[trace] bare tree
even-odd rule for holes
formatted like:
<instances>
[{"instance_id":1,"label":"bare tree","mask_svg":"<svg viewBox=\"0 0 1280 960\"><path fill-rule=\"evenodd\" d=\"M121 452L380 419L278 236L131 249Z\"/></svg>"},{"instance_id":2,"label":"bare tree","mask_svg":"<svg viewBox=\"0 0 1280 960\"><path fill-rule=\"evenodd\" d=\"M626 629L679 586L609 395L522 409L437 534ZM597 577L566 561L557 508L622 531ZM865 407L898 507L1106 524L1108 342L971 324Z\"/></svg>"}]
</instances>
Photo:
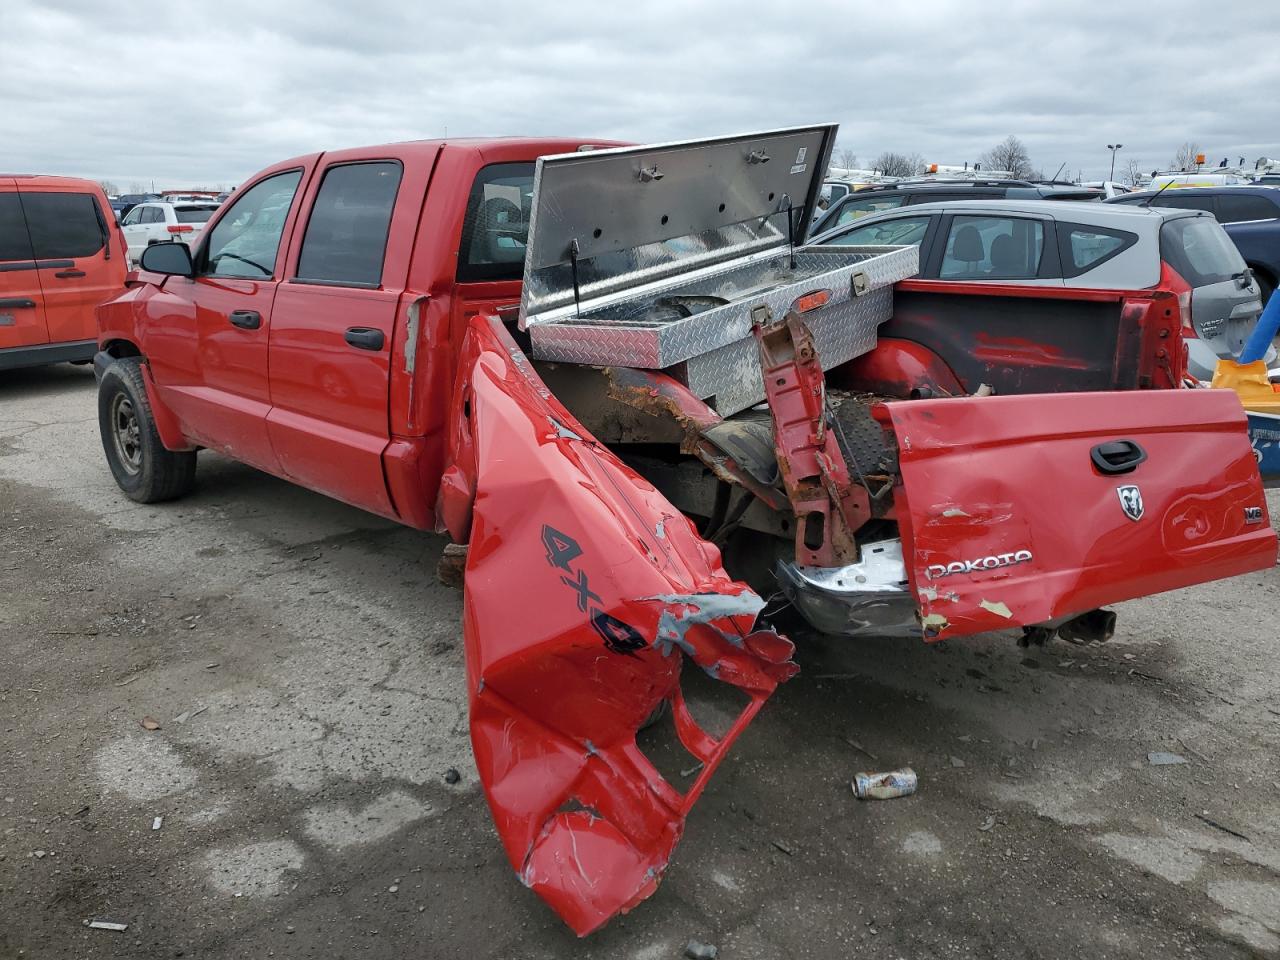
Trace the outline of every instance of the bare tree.
<instances>
[{"instance_id":1,"label":"bare tree","mask_svg":"<svg viewBox=\"0 0 1280 960\"><path fill-rule=\"evenodd\" d=\"M1137 187L1145 175L1138 161L1130 158L1127 162L1125 171L1123 175L1126 183L1131 186Z\"/></svg>"},{"instance_id":2,"label":"bare tree","mask_svg":"<svg viewBox=\"0 0 1280 960\"><path fill-rule=\"evenodd\" d=\"M1192 141L1187 141L1177 148L1171 169L1182 171L1189 171L1197 165L1196 158L1203 152L1199 144Z\"/></svg>"},{"instance_id":3,"label":"bare tree","mask_svg":"<svg viewBox=\"0 0 1280 960\"><path fill-rule=\"evenodd\" d=\"M129 192L132 194L139 194L146 193L147 189L145 184L135 181L130 183Z\"/></svg>"},{"instance_id":4,"label":"bare tree","mask_svg":"<svg viewBox=\"0 0 1280 960\"><path fill-rule=\"evenodd\" d=\"M118 185L112 181L108 180L104 180L99 183L105 193L109 196L114 196L118 195L119 191Z\"/></svg>"},{"instance_id":5,"label":"bare tree","mask_svg":"<svg viewBox=\"0 0 1280 960\"><path fill-rule=\"evenodd\" d=\"M1008 171L1014 178L1029 179L1034 172L1026 146L1013 134L979 158L985 169Z\"/></svg>"},{"instance_id":6,"label":"bare tree","mask_svg":"<svg viewBox=\"0 0 1280 960\"><path fill-rule=\"evenodd\" d=\"M914 176L921 172L924 166L923 160L919 154L905 155L887 151L880 154L873 162L873 169L887 176L902 177Z\"/></svg>"},{"instance_id":7,"label":"bare tree","mask_svg":"<svg viewBox=\"0 0 1280 960\"><path fill-rule=\"evenodd\" d=\"M852 148L836 146L835 155L835 165L840 168L845 169L853 169L857 167L857 157L855 152Z\"/></svg>"}]
</instances>

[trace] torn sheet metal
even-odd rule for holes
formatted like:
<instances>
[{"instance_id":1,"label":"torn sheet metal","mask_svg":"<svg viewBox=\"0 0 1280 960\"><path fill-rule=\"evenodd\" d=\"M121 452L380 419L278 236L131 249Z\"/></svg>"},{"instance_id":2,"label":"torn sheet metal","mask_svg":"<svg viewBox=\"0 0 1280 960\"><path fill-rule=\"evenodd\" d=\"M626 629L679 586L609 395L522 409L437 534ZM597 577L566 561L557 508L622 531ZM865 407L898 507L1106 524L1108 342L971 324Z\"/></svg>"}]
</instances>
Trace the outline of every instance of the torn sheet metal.
<instances>
[{"instance_id":1,"label":"torn sheet metal","mask_svg":"<svg viewBox=\"0 0 1280 960\"><path fill-rule=\"evenodd\" d=\"M745 585L728 578L716 547L700 538L686 517L589 434L545 388L498 319L474 318L464 344L451 417L451 462L441 494L439 514L456 540L468 541L464 610L472 740L478 771L502 842L517 874L581 936L653 893L682 832L686 815L728 749L779 683L796 673L791 642L754 624L763 601ZM741 688L749 700L727 734L717 740L698 727L680 694L680 668L686 655L713 677ZM667 782L636 745L635 734L663 700L669 701L680 741L704 767L684 793Z\"/></svg>"},{"instance_id":2,"label":"torn sheet metal","mask_svg":"<svg viewBox=\"0 0 1280 960\"><path fill-rule=\"evenodd\" d=\"M930 640L1061 621L1119 601L1275 566L1276 543L1238 400L1226 390L1155 390L924 400L883 404L874 410L876 418L892 427L898 444L901 482L895 493L908 573L919 602L924 636Z\"/></svg>"}]
</instances>

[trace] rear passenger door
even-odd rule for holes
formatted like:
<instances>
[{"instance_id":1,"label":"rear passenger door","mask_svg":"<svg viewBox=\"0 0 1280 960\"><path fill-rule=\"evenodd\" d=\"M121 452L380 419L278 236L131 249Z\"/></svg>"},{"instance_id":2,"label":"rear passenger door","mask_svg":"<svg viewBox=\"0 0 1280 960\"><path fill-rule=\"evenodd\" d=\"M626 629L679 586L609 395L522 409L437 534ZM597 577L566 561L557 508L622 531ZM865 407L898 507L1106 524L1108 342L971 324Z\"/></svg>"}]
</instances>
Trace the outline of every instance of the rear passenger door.
<instances>
[{"instance_id":1,"label":"rear passenger door","mask_svg":"<svg viewBox=\"0 0 1280 960\"><path fill-rule=\"evenodd\" d=\"M124 255L112 230L113 219L104 197L71 185L44 184L36 188L24 188L20 182L18 187L43 296L45 319L49 343L64 343L97 339L95 307L124 290Z\"/></svg>"},{"instance_id":2,"label":"rear passenger door","mask_svg":"<svg viewBox=\"0 0 1280 960\"><path fill-rule=\"evenodd\" d=\"M398 516L387 489L381 458L389 442L389 396L391 348L432 163L415 150L411 159L391 149L375 157L362 150L327 154L307 193L304 218L291 243L288 274L277 295L269 352L272 408L268 420L271 440L284 473L301 484L357 506L390 517Z\"/></svg>"},{"instance_id":3,"label":"rear passenger door","mask_svg":"<svg viewBox=\"0 0 1280 960\"><path fill-rule=\"evenodd\" d=\"M0 180L0 350L44 344L49 340L45 319L43 296L23 210L14 180Z\"/></svg>"}]
</instances>

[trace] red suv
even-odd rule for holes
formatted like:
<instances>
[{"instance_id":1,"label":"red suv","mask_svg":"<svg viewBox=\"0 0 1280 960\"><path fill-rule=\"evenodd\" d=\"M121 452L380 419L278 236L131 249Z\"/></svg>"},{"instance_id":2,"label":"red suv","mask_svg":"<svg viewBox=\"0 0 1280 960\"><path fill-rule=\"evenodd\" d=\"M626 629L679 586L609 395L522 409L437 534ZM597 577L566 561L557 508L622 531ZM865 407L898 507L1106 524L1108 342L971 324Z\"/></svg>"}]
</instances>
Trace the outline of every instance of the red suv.
<instances>
[{"instance_id":1,"label":"red suv","mask_svg":"<svg viewBox=\"0 0 1280 960\"><path fill-rule=\"evenodd\" d=\"M96 306L123 291L126 271L125 241L102 187L92 181L50 176L0 175L0 370L70 361L91 361L97 348Z\"/></svg>"}]
</instances>

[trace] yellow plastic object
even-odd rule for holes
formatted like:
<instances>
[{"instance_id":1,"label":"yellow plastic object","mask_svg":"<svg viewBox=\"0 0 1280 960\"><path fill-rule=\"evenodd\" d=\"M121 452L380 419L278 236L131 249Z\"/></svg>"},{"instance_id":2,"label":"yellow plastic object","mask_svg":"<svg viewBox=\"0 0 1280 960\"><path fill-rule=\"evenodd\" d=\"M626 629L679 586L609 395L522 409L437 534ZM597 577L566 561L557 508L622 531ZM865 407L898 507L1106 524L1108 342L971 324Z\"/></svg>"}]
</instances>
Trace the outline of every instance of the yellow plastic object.
<instances>
[{"instance_id":1,"label":"yellow plastic object","mask_svg":"<svg viewBox=\"0 0 1280 960\"><path fill-rule=\"evenodd\" d=\"M1231 389L1236 392L1246 410L1276 415L1280 415L1280 391L1269 382L1266 364L1261 360L1246 364L1240 364L1230 360L1220 359L1217 363L1211 386L1215 388Z\"/></svg>"}]
</instances>

